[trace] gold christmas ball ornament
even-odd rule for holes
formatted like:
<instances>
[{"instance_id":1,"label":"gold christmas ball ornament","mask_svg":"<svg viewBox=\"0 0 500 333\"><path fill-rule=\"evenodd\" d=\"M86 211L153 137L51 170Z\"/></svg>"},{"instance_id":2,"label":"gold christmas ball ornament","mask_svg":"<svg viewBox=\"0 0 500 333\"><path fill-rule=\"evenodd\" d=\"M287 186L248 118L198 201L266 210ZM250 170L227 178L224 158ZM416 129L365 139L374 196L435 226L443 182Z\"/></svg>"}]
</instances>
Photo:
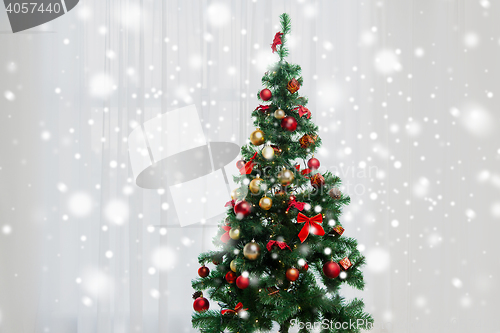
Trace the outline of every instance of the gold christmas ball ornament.
<instances>
[{"instance_id":1,"label":"gold christmas ball ornament","mask_svg":"<svg viewBox=\"0 0 500 333\"><path fill-rule=\"evenodd\" d=\"M229 232L229 234L230 238L234 240L238 240L240 238L241 234L241 232L239 228L231 228Z\"/></svg>"},{"instance_id":2,"label":"gold christmas ball ornament","mask_svg":"<svg viewBox=\"0 0 500 333\"><path fill-rule=\"evenodd\" d=\"M246 244L243 250L244 257L250 260L256 260L260 255L260 247L256 242L252 241L252 242Z\"/></svg>"},{"instance_id":3,"label":"gold christmas ball ornament","mask_svg":"<svg viewBox=\"0 0 500 333\"><path fill-rule=\"evenodd\" d=\"M236 188L231 191L231 199L237 201L244 199L247 195L248 193L248 189L245 187L238 187L240 188Z\"/></svg>"},{"instance_id":4,"label":"gold christmas ball ornament","mask_svg":"<svg viewBox=\"0 0 500 333\"><path fill-rule=\"evenodd\" d=\"M278 176L279 179L282 185L289 185L294 179L294 175L292 171L285 169L279 173Z\"/></svg>"},{"instance_id":5,"label":"gold christmas ball ornament","mask_svg":"<svg viewBox=\"0 0 500 333\"><path fill-rule=\"evenodd\" d=\"M237 188L233 190L232 189L231 195L231 199L236 201L237 200L242 199L244 196L242 192L241 188Z\"/></svg>"},{"instance_id":6,"label":"gold christmas ball ornament","mask_svg":"<svg viewBox=\"0 0 500 333\"><path fill-rule=\"evenodd\" d=\"M263 182L263 179L259 178L255 178L250 182L249 187L250 191L254 194L256 194L263 190L263 187L265 187L265 184L261 183Z\"/></svg>"},{"instance_id":7,"label":"gold christmas ball ornament","mask_svg":"<svg viewBox=\"0 0 500 333\"><path fill-rule=\"evenodd\" d=\"M267 147L263 148L262 153L263 157L268 160L272 160L273 159L275 154L274 149L270 146L265 146Z\"/></svg>"},{"instance_id":8,"label":"gold christmas ball ornament","mask_svg":"<svg viewBox=\"0 0 500 333\"><path fill-rule=\"evenodd\" d=\"M259 129L258 129L253 132L252 132L250 136L250 140L252 143L252 144L257 146L261 145L265 142L264 133Z\"/></svg>"},{"instance_id":9,"label":"gold christmas ball ornament","mask_svg":"<svg viewBox=\"0 0 500 333\"><path fill-rule=\"evenodd\" d=\"M238 271L236 269L236 264L235 260L232 260L230 263L230 269L234 272Z\"/></svg>"},{"instance_id":10,"label":"gold christmas ball ornament","mask_svg":"<svg viewBox=\"0 0 500 333\"><path fill-rule=\"evenodd\" d=\"M274 113L274 117L279 120L283 119L286 115L284 111L281 109L277 109Z\"/></svg>"},{"instance_id":11,"label":"gold christmas ball ornament","mask_svg":"<svg viewBox=\"0 0 500 333\"><path fill-rule=\"evenodd\" d=\"M264 210L269 210L272 206L272 199L268 197L262 197L259 202L259 206Z\"/></svg>"}]
</instances>

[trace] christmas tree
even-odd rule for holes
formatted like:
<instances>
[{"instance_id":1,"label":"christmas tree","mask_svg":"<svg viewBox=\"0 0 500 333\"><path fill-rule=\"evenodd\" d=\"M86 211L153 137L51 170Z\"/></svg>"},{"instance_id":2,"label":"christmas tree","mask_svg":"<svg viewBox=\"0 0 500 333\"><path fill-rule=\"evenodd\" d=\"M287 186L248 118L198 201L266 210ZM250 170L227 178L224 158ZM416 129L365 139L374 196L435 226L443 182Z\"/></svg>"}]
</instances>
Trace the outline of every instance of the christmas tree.
<instances>
[{"instance_id":1,"label":"christmas tree","mask_svg":"<svg viewBox=\"0 0 500 333\"><path fill-rule=\"evenodd\" d=\"M289 52L285 44L291 27L289 15L281 14L281 32L276 33L270 49L279 55L279 60L262 78L264 88L256 95L261 103L252 113L256 129L250 136L250 143L241 149L242 160L236 163L241 173L233 178L241 186L232 192L226 217L213 241L219 250L201 254L198 259L202 267L197 271L200 277L192 281L195 313L192 318L193 326L206 333L233 332L260 332L272 330L273 322L280 324L280 332L287 332L294 323L303 332L310 332L319 327L322 332L358 332L371 326L373 320L363 309L363 301L358 299L348 301L338 294L343 283L361 290L364 286L363 275L359 269L364 263L364 258L357 249L357 240L343 236L344 230L339 220L342 207L350 202L350 198L339 191L340 179L328 171L324 173L319 172L320 162L313 156L321 143L317 127L312 121L312 114L306 106L308 101L298 93L303 82L300 66L285 61ZM211 309L209 299L217 302L220 309ZM215 265L211 271L207 266L207 262Z\"/></svg>"}]
</instances>

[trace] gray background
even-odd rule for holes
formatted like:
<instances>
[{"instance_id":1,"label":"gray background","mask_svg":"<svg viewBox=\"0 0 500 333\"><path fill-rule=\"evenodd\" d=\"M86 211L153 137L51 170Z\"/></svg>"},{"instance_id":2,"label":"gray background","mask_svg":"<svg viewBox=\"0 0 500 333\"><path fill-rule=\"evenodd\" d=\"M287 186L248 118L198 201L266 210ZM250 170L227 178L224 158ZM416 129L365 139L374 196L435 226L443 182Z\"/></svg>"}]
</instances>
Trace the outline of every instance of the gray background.
<instances>
[{"instance_id":1,"label":"gray background","mask_svg":"<svg viewBox=\"0 0 500 333\"><path fill-rule=\"evenodd\" d=\"M500 216L500 147L497 134L500 39L498 27L500 5L492 0L256 1L167 1L85 0L63 17L24 33L12 34L5 10L0 12L0 332L192 332L190 317L192 310L190 279L196 276L198 253L209 248L216 229L206 224L180 228L169 193L136 187L130 168L126 139L133 127L161 113L191 104L197 105L207 138L213 141L233 141L242 145L253 128L249 114L258 103L255 96L267 64L275 60L269 46L278 27L278 15L286 10L293 18L290 61L302 64L305 85L300 91L309 97L313 120L319 124L324 146L318 157L324 167L339 173L352 200L342 219L348 236L357 237L368 260L365 292L343 291L347 297L361 296L379 326L376 332L497 332L498 286L498 223Z\"/></svg>"}]
</instances>

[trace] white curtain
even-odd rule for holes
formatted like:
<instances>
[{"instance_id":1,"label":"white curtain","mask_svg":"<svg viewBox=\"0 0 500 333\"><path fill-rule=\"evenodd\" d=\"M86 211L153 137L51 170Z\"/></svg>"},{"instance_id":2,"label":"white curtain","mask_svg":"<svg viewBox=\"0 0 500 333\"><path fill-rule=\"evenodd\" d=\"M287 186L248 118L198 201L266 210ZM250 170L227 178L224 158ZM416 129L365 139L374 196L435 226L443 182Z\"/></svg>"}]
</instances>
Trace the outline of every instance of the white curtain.
<instances>
[{"instance_id":1,"label":"white curtain","mask_svg":"<svg viewBox=\"0 0 500 333\"><path fill-rule=\"evenodd\" d=\"M377 332L444 332L493 331L498 289L494 281L498 272L494 230L500 214L498 195L498 140L494 140L498 118L495 101L499 79L497 22L500 8L493 1L434 0L414 1L182 1L84 0L72 11L58 19L24 33L11 34L6 14L0 13L1 76L0 167L0 332L193 332L190 321L192 306L190 279L197 275L197 254L210 248L217 219L180 228L170 191L138 188L130 166L127 137L133 129L161 114L192 104L196 105L207 140L244 144L253 128L250 112L256 107L261 75L276 58L269 50L272 39L279 28L278 15L287 11L293 19L289 61L302 65L304 82L301 92L309 97L313 119L320 127L323 147L318 157L324 168L338 172L352 201L342 216L347 236L357 238L369 262L365 270L366 290L359 292L344 288L346 297L364 297L367 311L374 315ZM194 199L192 210L199 209Z\"/></svg>"}]
</instances>

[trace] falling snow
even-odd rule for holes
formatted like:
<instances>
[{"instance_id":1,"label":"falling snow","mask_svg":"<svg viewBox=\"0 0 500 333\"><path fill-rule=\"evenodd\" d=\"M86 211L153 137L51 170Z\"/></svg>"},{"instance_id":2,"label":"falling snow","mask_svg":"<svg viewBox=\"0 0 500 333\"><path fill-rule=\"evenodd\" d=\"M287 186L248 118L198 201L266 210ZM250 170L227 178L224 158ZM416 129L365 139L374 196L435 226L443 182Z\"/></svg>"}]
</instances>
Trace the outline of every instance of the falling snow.
<instances>
[{"instance_id":1,"label":"falling snow","mask_svg":"<svg viewBox=\"0 0 500 333\"><path fill-rule=\"evenodd\" d=\"M69 213L77 217L84 217L90 214L92 207L92 199L90 195L84 192L78 192L72 194L68 199L68 209ZM63 190L66 187L62 186Z\"/></svg>"}]
</instances>

